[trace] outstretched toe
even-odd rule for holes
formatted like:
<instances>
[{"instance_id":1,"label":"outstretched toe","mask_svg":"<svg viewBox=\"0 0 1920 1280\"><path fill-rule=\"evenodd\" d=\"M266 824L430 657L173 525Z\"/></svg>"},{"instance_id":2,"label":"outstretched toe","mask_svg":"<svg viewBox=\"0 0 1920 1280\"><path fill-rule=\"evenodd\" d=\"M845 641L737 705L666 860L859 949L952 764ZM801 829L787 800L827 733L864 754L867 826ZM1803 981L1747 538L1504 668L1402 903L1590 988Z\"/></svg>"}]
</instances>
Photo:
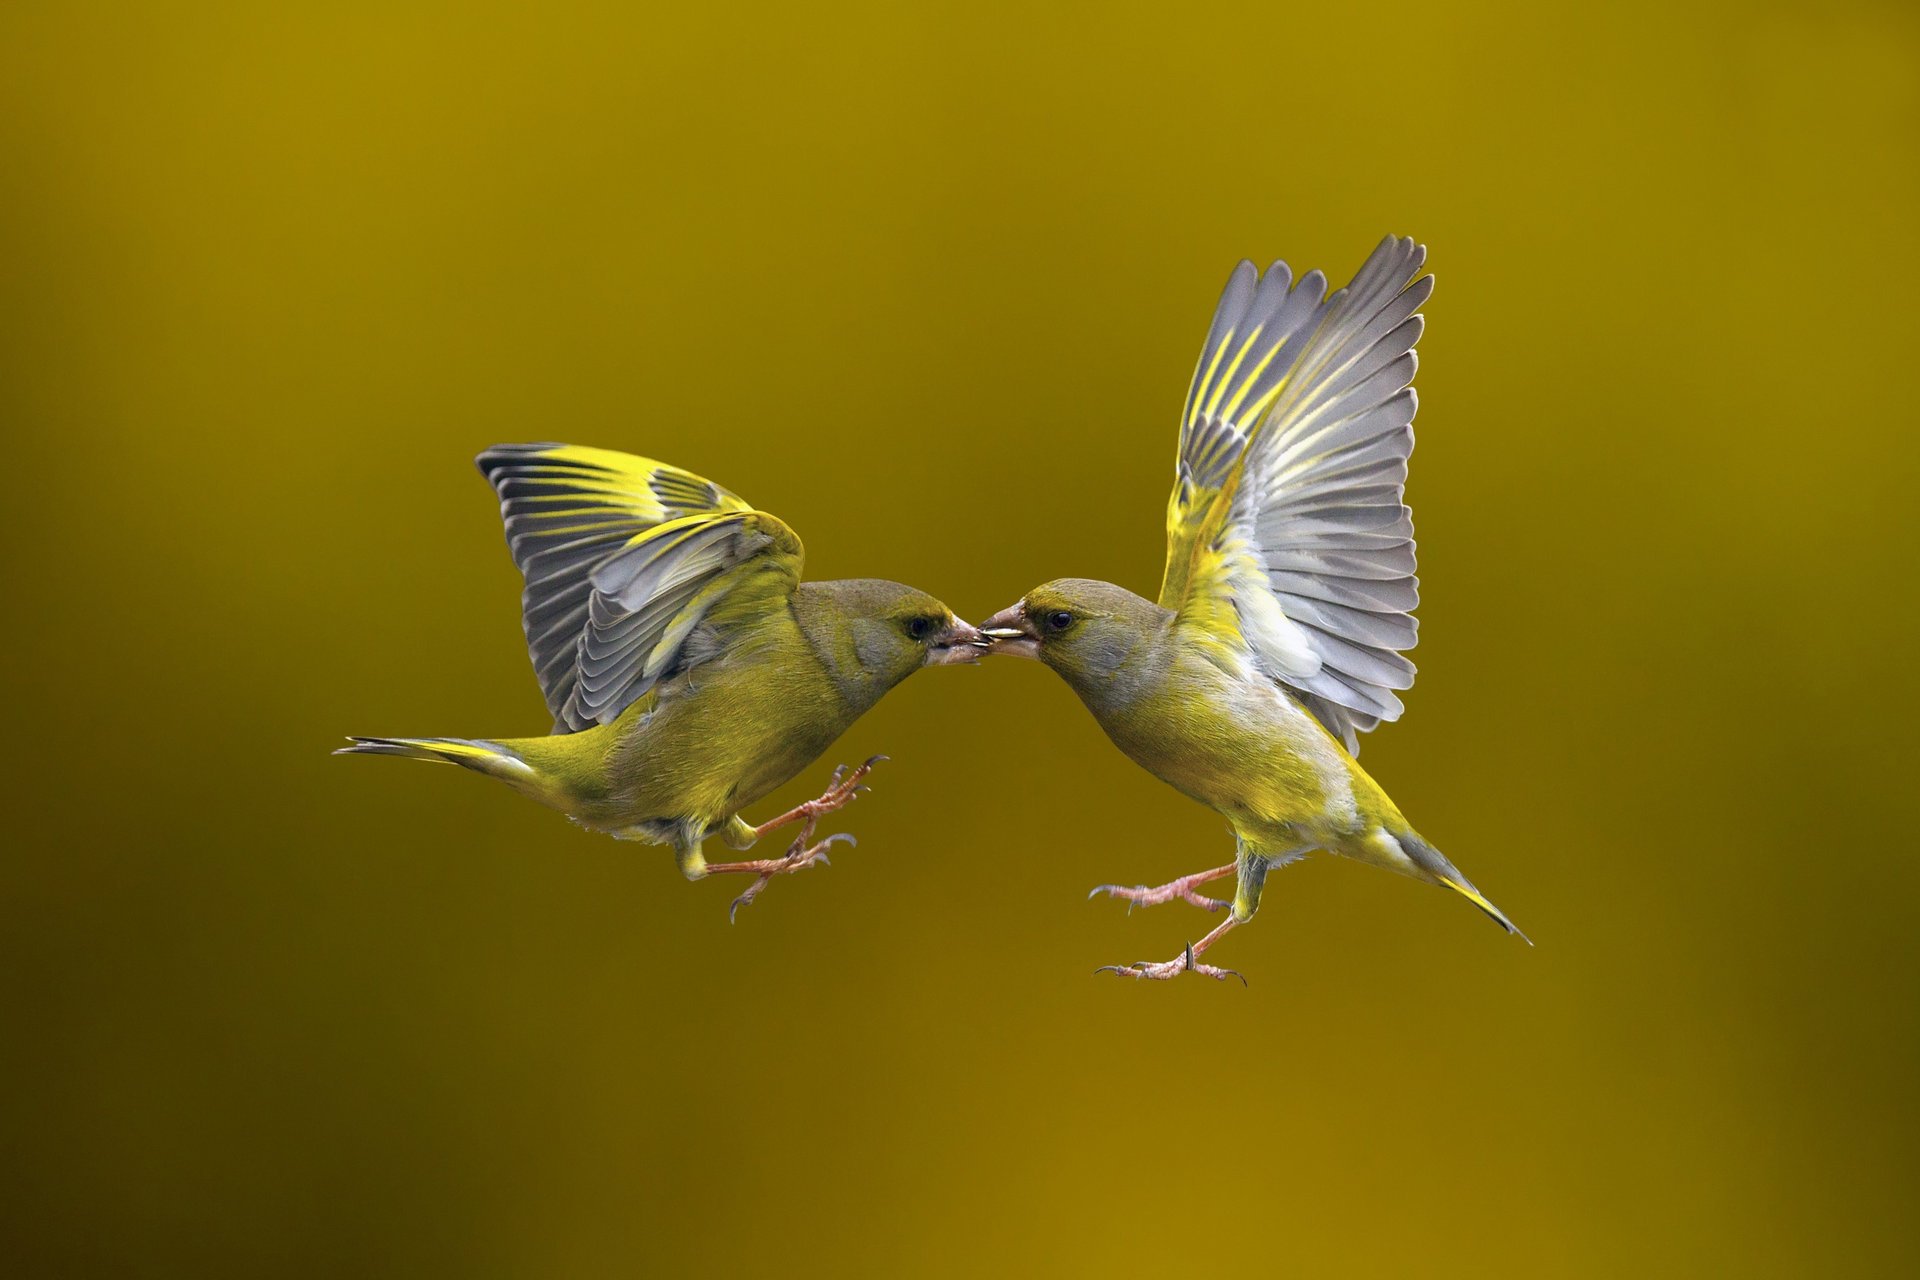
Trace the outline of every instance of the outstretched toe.
<instances>
[{"instance_id":1,"label":"outstretched toe","mask_svg":"<svg viewBox=\"0 0 1920 1280\"><path fill-rule=\"evenodd\" d=\"M1197 942L1188 942L1179 957L1161 963L1137 962L1128 966L1107 965L1096 969L1095 973L1109 973L1138 980L1166 981L1185 973L1193 973L1220 981L1234 977L1247 986L1247 979L1236 971L1201 962L1199 956L1236 926L1235 918L1230 916Z\"/></svg>"},{"instance_id":2,"label":"outstretched toe","mask_svg":"<svg viewBox=\"0 0 1920 1280\"><path fill-rule=\"evenodd\" d=\"M804 846L802 840L796 840L786 855L780 858L708 865L707 874L744 873L757 877L729 905L729 922L734 922L741 907L749 905L760 895L776 876L793 873L817 864L831 866L827 851L835 842L844 842L850 847L857 847L857 840L850 833L836 833L810 846Z\"/></svg>"},{"instance_id":3,"label":"outstretched toe","mask_svg":"<svg viewBox=\"0 0 1920 1280\"><path fill-rule=\"evenodd\" d=\"M1185 876L1156 887L1141 885L1130 887L1114 884L1097 885L1088 895L1089 901L1103 894L1128 902L1129 915L1135 906L1156 906L1177 899L1211 912L1217 912L1231 905L1226 900L1208 896L1195 891L1196 886L1221 878L1234 872L1234 865Z\"/></svg>"},{"instance_id":4,"label":"outstretched toe","mask_svg":"<svg viewBox=\"0 0 1920 1280\"><path fill-rule=\"evenodd\" d=\"M1156 963L1141 961L1127 966L1107 965L1097 968L1094 974L1111 973L1121 977L1159 981L1168 981L1186 972L1223 981L1228 978L1235 978L1248 985L1245 976L1236 971L1200 962L1189 954L1174 960Z\"/></svg>"}]
</instances>

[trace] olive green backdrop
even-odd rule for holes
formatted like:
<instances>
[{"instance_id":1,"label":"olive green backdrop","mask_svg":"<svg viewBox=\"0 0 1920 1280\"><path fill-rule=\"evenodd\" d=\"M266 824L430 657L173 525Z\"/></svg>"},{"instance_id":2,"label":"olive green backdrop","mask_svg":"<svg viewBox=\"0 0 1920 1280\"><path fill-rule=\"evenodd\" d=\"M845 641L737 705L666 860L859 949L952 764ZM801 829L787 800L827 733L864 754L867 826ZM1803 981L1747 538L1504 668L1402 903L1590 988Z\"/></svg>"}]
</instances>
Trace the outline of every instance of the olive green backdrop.
<instances>
[{"instance_id":1,"label":"olive green backdrop","mask_svg":"<svg viewBox=\"0 0 1920 1280\"><path fill-rule=\"evenodd\" d=\"M995 1264L1050 1274L1913 1274L1917 1237L1913 576L1920 25L1904 5L1441 6L750 10L8 6L0 20L0 408L5 421L6 803L0 877L0 1234L14 1274L978 1274ZM1348 274L1385 232L1422 237L1435 271L1412 484L1425 589L1419 687L1363 757L1411 816L1538 941L1531 951L1446 893L1325 858L1277 874L1257 922L1218 953L1253 984L1136 986L1090 975L1098 963L1170 956L1206 919L1084 900L1098 881L1155 881L1226 860L1223 824L1125 762L1046 670L1008 663L916 677L834 752L895 756L841 827L862 843L726 921L733 884L684 884L664 851L613 843L457 770L327 755L345 733L516 735L545 728L493 502L469 459L490 442L553 438L646 452L716 478L792 522L816 575L905 578L976 619L1060 573L1156 587L1177 408L1218 287L1241 255ZM775 799L816 792L833 756Z\"/></svg>"}]
</instances>

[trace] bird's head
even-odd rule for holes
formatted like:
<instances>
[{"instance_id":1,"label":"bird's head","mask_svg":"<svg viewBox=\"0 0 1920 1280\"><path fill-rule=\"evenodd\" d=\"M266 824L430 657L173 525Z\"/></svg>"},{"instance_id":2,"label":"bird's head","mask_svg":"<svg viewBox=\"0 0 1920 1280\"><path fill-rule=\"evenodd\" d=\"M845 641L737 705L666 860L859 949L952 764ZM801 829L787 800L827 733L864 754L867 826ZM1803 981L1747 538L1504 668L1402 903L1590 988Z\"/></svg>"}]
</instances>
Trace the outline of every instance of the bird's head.
<instances>
[{"instance_id":1,"label":"bird's head","mask_svg":"<svg viewBox=\"0 0 1920 1280\"><path fill-rule=\"evenodd\" d=\"M1167 610L1111 583L1082 579L1057 579L1030 590L1022 600L985 621L981 630L996 654L1039 659L1075 685L1111 679L1126 668L1142 641L1159 630L1169 616Z\"/></svg>"},{"instance_id":2,"label":"bird's head","mask_svg":"<svg viewBox=\"0 0 1920 1280\"><path fill-rule=\"evenodd\" d=\"M881 580L847 580L816 585L833 595L849 654L867 676L889 687L921 667L975 662L990 646L975 627L957 617L940 600L908 586Z\"/></svg>"}]
</instances>

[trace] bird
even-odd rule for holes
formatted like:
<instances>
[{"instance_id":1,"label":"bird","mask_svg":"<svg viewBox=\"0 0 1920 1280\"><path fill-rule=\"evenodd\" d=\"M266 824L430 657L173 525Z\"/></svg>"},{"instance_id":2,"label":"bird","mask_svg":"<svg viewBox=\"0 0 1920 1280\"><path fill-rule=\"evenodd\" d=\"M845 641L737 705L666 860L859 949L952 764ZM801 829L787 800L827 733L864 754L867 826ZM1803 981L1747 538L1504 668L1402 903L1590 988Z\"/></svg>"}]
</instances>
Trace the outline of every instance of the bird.
<instances>
[{"instance_id":1,"label":"bird","mask_svg":"<svg viewBox=\"0 0 1920 1280\"><path fill-rule=\"evenodd\" d=\"M729 907L730 920L778 876L829 862L827 849L850 834L812 841L816 822L869 789L864 779L884 755L835 771L824 794L754 826L740 813L800 773L894 686L923 667L974 662L989 647L978 631L930 594L883 579L802 582L803 545L788 525L711 481L662 462L609 450L558 443L496 445L480 454L476 464L498 494L511 555L524 578L522 616L529 652L553 722L551 734L521 739L354 737L335 754L388 755L455 764L500 781L593 831L672 848L679 871L691 881L722 873L754 878ZM742 852L770 832L793 824L799 833L782 857L709 863L701 846L711 836Z\"/></svg>"},{"instance_id":2,"label":"bird","mask_svg":"<svg viewBox=\"0 0 1920 1280\"><path fill-rule=\"evenodd\" d=\"M1167 509L1167 559L1156 601L1107 582L1068 577L1044 583L981 624L995 654L1036 659L1063 677L1117 747L1148 772L1226 817L1235 840L1235 861L1154 887L1101 885L1091 892L1145 907L1180 900L1226 917L1172 960L1099 969L1137 979L1167 980L1189 972L1220 979L1245 976L1200 960L1226 933L1255 916L1269 871L1320 849L1455 890L1511 933L1526 936L1406 819L1382 787L1358 764L1359 734L1399 717L1416 668L1403 654L1417 639L1415 545L1404 489L1418 398L1413 385L1422 308L1434 288L1422 244L1389 236L1372 252L1348 286L1332 292L1319 270L1295 279L1283 260L1262 273L1244 259L1228 277L1192 377L1180 424L1175 481ZM1197 892L1199 885L1234 876L1232 901Z\"/></svg>"}]
</instances>

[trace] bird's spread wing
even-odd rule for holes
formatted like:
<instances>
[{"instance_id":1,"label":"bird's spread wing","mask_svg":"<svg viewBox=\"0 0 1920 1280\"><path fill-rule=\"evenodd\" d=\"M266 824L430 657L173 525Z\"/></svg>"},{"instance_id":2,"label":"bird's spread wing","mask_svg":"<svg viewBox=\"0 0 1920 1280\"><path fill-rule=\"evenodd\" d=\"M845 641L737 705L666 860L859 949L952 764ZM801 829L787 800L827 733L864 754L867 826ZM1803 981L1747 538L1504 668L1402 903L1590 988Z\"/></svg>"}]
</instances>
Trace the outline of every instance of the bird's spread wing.
<instances>
[{"instance_id":1,"label":"bird's spread wing","mask_svg":"<svg viewBox=\"0 0 1920 1280\"><path fill-rule=\"evenodd\" d=\"M1160 603L1180 613L1198 635L1250 651L1267 673L1291 687L1331 731L1356 751L1356 734L1398 717L1403 707L1393 691L1410 687L1416 669L1401 653L1415 644L1417 588L1411 514L1402 499L1417 399L1411 384L1432 276L1420 276L1426 251L1408 238L1382 241L1348 287L1328 295L1326 278L1315 270L1294 283L1286 263L1275 263L1262 278L1249 261L1238 264L1223 293L1191 384L1181 428L1177 478L1168 513L1169 550Z\"/></svg>"},{"instance_id":2,"label":"bird's spread wing","mask_svg":"<svg viewBox=\"0 0 1920 1280\"><path fill-rule=\"evenodd\" d=\"M783 601L799 582L804 548L790 528L716 484L666 464L611 451L556 444L497 445L476 462L500 496L510 550L525 579L523 617L530 653L558 733L609 723L657 683L687 664L689 637L717 610L750 615L754 603Z\"/></svg>"}]
</instances>

